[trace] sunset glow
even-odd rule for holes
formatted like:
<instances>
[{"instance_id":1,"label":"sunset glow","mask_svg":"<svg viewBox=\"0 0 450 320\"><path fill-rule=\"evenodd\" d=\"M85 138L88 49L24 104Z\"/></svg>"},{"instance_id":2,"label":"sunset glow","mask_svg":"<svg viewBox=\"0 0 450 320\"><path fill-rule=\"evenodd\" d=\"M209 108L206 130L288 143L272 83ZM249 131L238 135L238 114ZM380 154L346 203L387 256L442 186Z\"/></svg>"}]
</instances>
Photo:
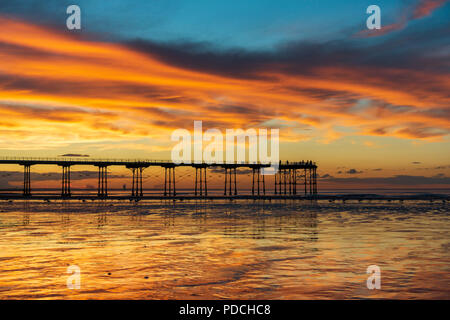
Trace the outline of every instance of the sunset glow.
<instances>
[{"instance_id":1,"label":"sunset glow","mask_svg":"<svg viewBox=\"0 0 450 320\"><path fill-rule=\"evenodd\" d=\"M362 37L332 42L294 42L281 46L274 51L212 51L208 48L185 52L176 46L142 40L118 41L103 40L94 32L75 33L2 14L0 18L0 126L2 155L25 154L40 156L55 156L72 151L96 157L132 157L168 159L171 147L170 134L176 128L192 129L193 120L202 120L208 128L280 128L281 159L315 159L320 165L320 175L336 176L339 167L347 166L359 172L358 177L389 177L397 173L416 176L430 176L449 173L450 81L448 74L448 49L443 45L431 52L419 50L395 53L394 37L383 41L384 33L369 37L369 42ZM422 2L416 8L410 20L419 20L442 8L443 2ZM228 70L214 63L227 63L234 54L237 66ZM389 54L396 59L403 57L409 60L399 64L389 64ZM413 46L413 40L403 40L405 46ZM372 171L380 167L384 170Z\"/></svg>"}]
</instances>

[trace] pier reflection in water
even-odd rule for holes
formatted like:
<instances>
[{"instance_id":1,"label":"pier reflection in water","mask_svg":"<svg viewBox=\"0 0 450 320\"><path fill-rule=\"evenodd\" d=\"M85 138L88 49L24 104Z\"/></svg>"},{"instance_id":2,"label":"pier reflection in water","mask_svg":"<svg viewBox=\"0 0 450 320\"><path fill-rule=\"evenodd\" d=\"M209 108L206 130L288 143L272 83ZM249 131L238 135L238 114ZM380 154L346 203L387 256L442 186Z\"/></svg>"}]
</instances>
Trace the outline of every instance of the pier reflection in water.
<instances>
[{"instance_id":1,"label":"pier reflection in water","mask_svg":"<svg viewBox=\"0 0 450 320\"><path fill-rule=\"evenodd\" d=\"M450 246L448 204L423 202L395 203L380 202L366 203L334 203L310 201L219 201L202 200L175 202L170 200L133 203L107 201L81 202L71 200L52 203L28 201L2 203L0 217L0 298L145 299L214 299L219 298L244 299L359 298L450 298L449 287ZM382 273L382 290L370 290L366 289L367 267L374 264L380 266ZM70 264L81 267L81 290L70 290L66 288L67 268Z\"/></svg>"}]
</instances>

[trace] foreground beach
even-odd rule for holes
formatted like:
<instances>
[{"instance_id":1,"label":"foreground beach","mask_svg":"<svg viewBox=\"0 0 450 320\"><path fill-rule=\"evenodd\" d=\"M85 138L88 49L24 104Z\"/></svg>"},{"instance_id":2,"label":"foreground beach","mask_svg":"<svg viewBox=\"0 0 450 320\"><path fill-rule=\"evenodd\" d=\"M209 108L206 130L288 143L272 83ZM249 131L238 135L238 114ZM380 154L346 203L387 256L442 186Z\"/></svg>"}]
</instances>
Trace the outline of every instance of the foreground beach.
<instances>
[{"instance_id":1,"label":"foreground beach","mask_svg":"<svg viewBox=\"0 0 450 320\"><path fill-rule=\"evenodd\" d=\"M51 203L28 201L3 202L0 211L0 299L50 299L250 299L351 299L355 298L448 299L450 295L450 279L448 275L450 263L450 225L448 202L408 201L402 203L385 201L333 203L325 200L313 201L198 201L183 202L161 201L142 201L138 203L103 201L92 202L66 201ZM366 268L371 265L378 265L381 270L381 290L368 290ZM74 290L67 289L67 268L74 265L79 266L81 278L80 289Z\"/></svg>"}]
</instances>

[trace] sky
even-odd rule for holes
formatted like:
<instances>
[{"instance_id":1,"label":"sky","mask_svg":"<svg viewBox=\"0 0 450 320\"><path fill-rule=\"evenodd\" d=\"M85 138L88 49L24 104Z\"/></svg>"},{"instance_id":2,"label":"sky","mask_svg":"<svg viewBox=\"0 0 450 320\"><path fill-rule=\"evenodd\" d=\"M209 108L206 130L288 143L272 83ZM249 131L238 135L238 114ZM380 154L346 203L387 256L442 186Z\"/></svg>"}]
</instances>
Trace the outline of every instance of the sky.
<instances>
[{"instance_id":1,"label":"sky","mask_svg":"<svg viewBox=\"0 0 450 320\"><path fill-rule=\"evenodd\" d=\"M321 185L333 187L359 186L450 187L450 87L449 66L450 58L450 3L443 0L339 1L320 0L272 1L182 1L178 0L130 1L67 1L1 0L0 9L0 156L38 156L51 157L66 154L81 154L96 158L134 158L169 159L174 142L170 140L171 133L178 128L193 130L193 120L202 120L204 129L213 128L280 128L280 159L291 161L312 160L318 164ZM1 166L0 171L0 188L20 185L22 177L18 166ZM78 4L82 13L82 30L66 29L66 7L71 4ZM368 30L366 7L376 3L381 9L381 30ZM60 183L57 176L46 179L41 176L48 168L35 167L36 186ZM118 170L116 185L122 186L126 171ZM89 177L81 175L79 187L93 184ZM148 176L149 185L155 186L159 184Z\"/></svg>"}]
</instances>

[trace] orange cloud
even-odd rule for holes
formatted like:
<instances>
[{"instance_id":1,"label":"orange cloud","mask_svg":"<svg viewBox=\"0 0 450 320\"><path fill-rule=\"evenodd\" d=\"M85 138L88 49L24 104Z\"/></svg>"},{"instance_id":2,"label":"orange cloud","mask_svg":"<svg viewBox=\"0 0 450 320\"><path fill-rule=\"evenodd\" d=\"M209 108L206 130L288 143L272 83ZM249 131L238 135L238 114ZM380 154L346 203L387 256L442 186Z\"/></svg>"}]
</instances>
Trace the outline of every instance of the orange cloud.
<instances>
[{"instance_id":1,"label":"orange cloud","mask_svg":"<svg viewBox=\"0 0 450 320\"><path fill-rule=\"evenodd\" d=\"M136 140L150 138L157 142L169 142L172 130L181 127L191 129L193 120L204 120L204 127L232 128L257 126L274 120L289 122L290 129L281 130L281 140L288 141L309 139L315 134L320 134L318 141L329 142L345 135L333 129L335 125L351 127L359 134L377 134L377 128L385 128L382 134L406 138L423 139L441 137L449 132L449 117L435 117L429 110L437 109L447 111L450 104L448 77L424 71L416 71L400 68L384 68L381 73L377 66L316 66L312 73L290 73L281 64L254 71L251 77L239 77L174 65L149 52L145 53L122 44L98 42L11 19L0 17L0 113L0 147L17 148L48 148L75 143L105 143L113 141L136 147ZM371 99L372 105L357 113L352 108L361 99ZM385 107L387 105L410 106L407 111L398 112ZM423 129L418 131L409 128L412 122L422 128L439 127L435 130Z\"/></svg>"},{"instance_id":2,"label":"orange cloud","mask_svg":"<svg viewBox=\"0 0 450 320\"><path fill-rule=\"evenodd\" d=\"M433 11L439 8L444 5L447 1L448 0L421 0L417 6L416 7L413 14L414 18L417 19L425 17L431 15Z\"/></svg>"}]
</instances>

